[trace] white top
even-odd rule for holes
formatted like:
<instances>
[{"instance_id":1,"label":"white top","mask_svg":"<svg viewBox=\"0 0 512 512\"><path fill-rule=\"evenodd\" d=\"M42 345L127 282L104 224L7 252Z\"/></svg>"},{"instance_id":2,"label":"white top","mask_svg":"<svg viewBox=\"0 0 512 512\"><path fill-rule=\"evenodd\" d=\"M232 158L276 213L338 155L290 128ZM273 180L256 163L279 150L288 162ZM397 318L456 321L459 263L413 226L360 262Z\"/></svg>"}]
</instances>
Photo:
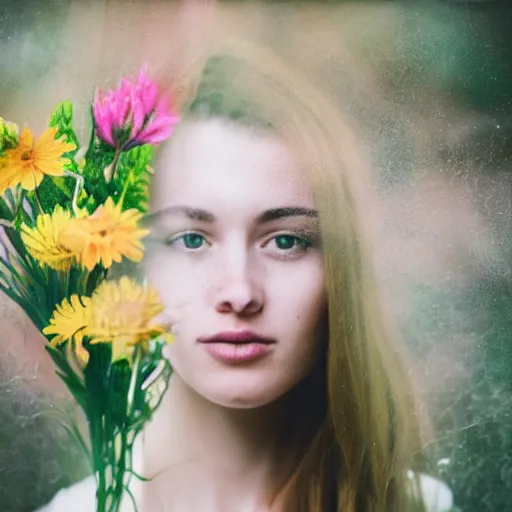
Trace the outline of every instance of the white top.
<instances>
[{"instance_id":1,"label":"white top","mask_svg":"<svg viewBox=\"0 0 512 512\"><path fill-rule=\"evenodd\" d=\"M95 477L91 476L75 484L58 492L49 504L34 512L95 512L95 494L96 490ZM453 496L451 490L444 482L425 474L419 474L419 480L427 512L448 512L453 506ZM143 482L133 477L130 483L130 489L135 499L138 508L142 500L142 488ZM142 455L140 446L135 445L134 450L134 457L133 466L136 471L140 471ZM136 512L131 499L125 493L120 512ZM408 475L412 477L412 471Z\"/></svg>"},{"instance_id":2,"label":"white top","mask_svg":"<svg viewBox=\"0 0 512 512\"><path fill-rule=\"evenodd\" d=\"M36 510L35 512L96 512L96 481L94 475L92 475L69 487L60 490L48 504ZM140 508L142 499L142 481L133 476L130 482L129 488L136 502L137 510L133 505L132 499L125 492L124 494L120 512L141 512ZM142 443L139 437L133 445L133 471L139 474L142 474Z\"/></svg>"}]
</instances>

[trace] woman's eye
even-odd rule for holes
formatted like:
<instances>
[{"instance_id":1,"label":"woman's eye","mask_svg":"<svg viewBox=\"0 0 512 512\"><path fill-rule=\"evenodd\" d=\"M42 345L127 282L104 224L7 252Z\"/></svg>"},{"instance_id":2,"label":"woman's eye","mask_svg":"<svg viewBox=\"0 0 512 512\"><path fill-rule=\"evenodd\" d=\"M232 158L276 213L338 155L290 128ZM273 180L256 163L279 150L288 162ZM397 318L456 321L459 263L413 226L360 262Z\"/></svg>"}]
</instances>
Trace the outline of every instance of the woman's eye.
<instances>
[{"instance_id":1,"label":"woman's eye","mask_svg":"<svg viewBox=\"0 0 512 512\"><path fill-rule=\"evenodd\" d=\"M281 251L292 252L301 252L306 250L313 245L308 238L304 238L293 235L284 234L275 236L272 240L274 241L276 248Z\"/></svg>"},{"instance_id":2,"label":"woman's eye","mask_svg":"<svg viewBox=\"0 0 512 512\"><path fill-rule=\"evenodd\" d=\"M201 248L204 244L206 240L203 236L197 233L192 233L192 232L176 236L172 238L168 241L168 245L176 245L179 243L183 245L187 249L192 250L196 250Z\"/></svg>"}]
</instances>

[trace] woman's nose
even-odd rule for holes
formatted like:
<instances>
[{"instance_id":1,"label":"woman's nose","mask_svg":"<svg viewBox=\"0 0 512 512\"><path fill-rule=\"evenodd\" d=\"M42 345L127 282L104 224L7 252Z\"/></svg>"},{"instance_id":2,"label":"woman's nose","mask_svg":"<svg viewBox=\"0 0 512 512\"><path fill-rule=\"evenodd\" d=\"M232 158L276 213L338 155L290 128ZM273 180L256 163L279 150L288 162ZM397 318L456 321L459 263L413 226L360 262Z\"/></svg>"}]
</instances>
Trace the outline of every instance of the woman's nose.
<instances>
[{"instance_id":1,"label":"woman's nose","mask_svg":"<svg viewBox=\"0 0 512 512\"><path fill-rule=\"evenodd\" d=\"M217 286L214 295L215 307L218 312L225 313L233 313L241 315L249 315L257 313L263 308L264 300L263 286L259 275L254 265L245 257L239 258L233 262L233 258L226 260L222 263L222 268L216 278Z\"/></svg>"}]
</instances>

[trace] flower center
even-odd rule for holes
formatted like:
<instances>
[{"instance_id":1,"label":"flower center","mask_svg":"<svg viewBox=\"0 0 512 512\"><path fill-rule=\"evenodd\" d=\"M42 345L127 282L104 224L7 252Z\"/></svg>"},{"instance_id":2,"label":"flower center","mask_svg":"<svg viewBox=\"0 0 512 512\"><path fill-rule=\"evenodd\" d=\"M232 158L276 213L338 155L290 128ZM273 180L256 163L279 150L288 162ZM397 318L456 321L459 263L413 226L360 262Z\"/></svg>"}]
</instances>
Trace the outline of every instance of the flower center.
<instances>
[{"instance_id":1,"label":"flower center","mask_svg":"<svg viewBox=\"0 0 512 512\"><path fill-rule=\"evenodd\" d=\"M21 156L21 160L23 161L27 161L32 159L32 151L30 150L26 150L22 152Z\"/></svg>"}]
</instances>

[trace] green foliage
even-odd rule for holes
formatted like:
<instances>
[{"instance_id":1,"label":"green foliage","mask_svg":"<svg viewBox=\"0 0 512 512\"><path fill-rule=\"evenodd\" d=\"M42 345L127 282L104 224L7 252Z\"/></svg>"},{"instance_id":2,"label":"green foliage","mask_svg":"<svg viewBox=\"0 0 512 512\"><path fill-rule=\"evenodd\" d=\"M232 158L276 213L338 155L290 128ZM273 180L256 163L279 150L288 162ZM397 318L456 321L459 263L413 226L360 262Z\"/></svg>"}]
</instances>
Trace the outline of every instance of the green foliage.
<instances>
[{"instance_id":1,"label":"green foliage","mask_svg":"<svg viewBox=\"0 0 512 512\"><path fill-rule=\"evenodd\" d=\"M459 102L477 109L488 109L494 113L501 108L509 109L511 93L509 76L511 69L509 49L505 43L508 32L500 18L507 19L512 11L503 3L502 9L488 10L486 14L478 9L467 9L461 1L459 6L452 2L415 2L415 4L399 10L403 29L393 34L396 51L391 60L386 52L391 47L376 40L371 30L361 31L360 46L365 50L366 58L385 63L379 69L382 83L387 85L387 92L400 101L404 101L406 95L413 95L408 101L420 102L427 96L451 94Z\"/></svg>"},{"instance_id":2,"label":"green foliage","mask_svg":"<svg viewBox=\"0 0 512 512\"><path fill-rule=\"evenodd\" d=\"M111 193L105 174L107 169L113 162L115 151L97 138L93 138L85 156L85 163L82 174L85 180L84 188L86 193L79 204L80 207L86 207L90 214L100 205L104 203Z\"/></svg>"},{"instance_id":3,"label":"green foliage","mask_svg":"<svg viewBox=\"0 0 512 512\"><path fill-rule=\"evenodd\" d=\"M123 210L134 208L142 212L146 212L148 207L149 183L152 173L151 162L154 151L151 145L137 146L127 151L121 151L117 158L114 150L98 139L94 139L85 158L85 166L83 171L86 195L79 204L91 212L106 201L108 197L112 197L117 204L121 200Z\"/></svg>"},{"instance_id":4,"label":"green foliage","mask_svg":"<svg viewBox=\"0 0 512 512\"><path fill-rule=\"evenodd\" d=\"M49 213L53 211L56 205L66 206L71 203L76 185L76 181L72 176L56 177L45 176L38 189L27 194L27 198L32 206L36 209L40 206L45 213ZM64 165L64 169L73 173L78 173L79 171L75 158L80 146L79 142L73 127L73 120L72 103L69 101L63 101L57 106L51 116L49 126L58 128L56 138L63 138L67 143L71 143L75 145L75 149L62 155L69 161Z\"/></svg>"},{"instance_id":5,"label":"green foliage","mask_svg":"<svg viewBox=\"0 0 512 512\"><path fill-rule=\"evenodd\" d=\"M466 369L467 375L460 383L449 385L451 375L446 376L446 390L430 398L437 440L429 449L431 456L439 462L439 475L453 490L456 505L464 512L488 512L512 510L512 438L509 433L512 422L512 351L511 347L512 319L512 290L507 279L491 274L479 276L469 288L459 290L431 288L426 286L415 287L416 326L406 324L406 335L418 358L422 358L442 339L449 339L453 335L467 340L458 350L458 362ZM422 333L416 338L415 333Z\"/></svg>"},{"instance_id":6,"label":"green foliage","mask_svg":"<svg viewBox=\"0 0 512 512\"><path fill-rule=\"evenodd\" d=\"M83 395L86 402L84 409L90 428L90 438L92 449L92 465L98 481L98 510L113 512L123 492L127 489L131 474L126 472L131 469L131 459L135 440L145 424L150 421L166 390L171 372L170 364L162 355L163 344L154 340L149 350L136 346L132 365L125 360L111 362L111 345L103 343L86 345L90 358L84 370L84 383L76 391L79 397ZM163 361L163 366L157 376L153 374L158 361ZM157 386L157 401L151 398ZM155 379L150 385L146 385L150 376ZM108 505L110 498L112 505Z\"/></svg>"},{"instance_id":7,"label":"green foliage","mask_svg":"<svg viewBox=\"0 0 512 512\"><path fill-rule=\"evenodd\" d=\"M5 228L6 235L16 251L5 258L0 257L0 290L20 306L28 315L37 328L41 330L48 325L48 321L57 305L61 303L63 299L68 298L75 293L86 296L90 295L93 291L106 276L106 270L98 266L91 272L76 264L68 272L59 272L45 265L41 265L26 251L18 230L11 228Z\"/></svg>"},{"instance_id":8,"label":"green foliage","mask_svg":"<svg viewBox=\"0 0 512 512\"><path fill-rule=\"evenodd\" d=\"M66 385L69 391L79 406L84 410L87 406L86 388L70 364L67 356L61 349L55 348L47 344L46 349L53 361L57 369L56 373Z\"/></svg>"},{"instance_id":9,"label":"green foliage","mask_svg":"<svg viewBox=\"0 0 512 512\"><path fill-rule=\"evenodd\" d=\"M16 206L13 196L12 191L9 189L5 192L4 197L0 196L0 218L5 220L9 222L13 221L16 215Z\"/></svg>"},{"instance_id":10,"label":"green foliage","mask_svg":"<svg viewBox=\"0 0 512 512\"><path fill-rule=\"evenodd\" d=\"M74 181L71 177L55 178L50 178L49 176L45 176L37 190L38 198L35 192L29 192L28 197L32 205L36 205L38 200L39 201L43 211L46 213L51 213L57 205L65 206L71 202L73 195ZM59 182L61 186L57 186Z\"/></svg>"},{"instance_id":11,"label":"green foliage","mask_svg":"<svg viewBox=\"0 0 512 512\"><path fill-rule=\"evenodd\" d=\"M151 163L154 151L152 145L145 145L135 147L128 151L121 154L113 184L115 192L122 199L123 210L133 208L145 213L148 207L149 187L149 183L152 172Z\"/></svg>"},{"instance_id":12,"label":"green foliage","mask_svg":"<svg viewBox=\"0 0 512 512\"><path fill-rule=\"evenodd\" d=\"M445 470L445 478L452 485L460 507L463 511L493 512L499 510L512 510L512 438L511 434L512 416L512 351L511 347L512 325L512 290L508 279L491 274L481 276L468 291L464 302L466 310L473 320L473 326L478 337L478 361L472 377L472 385L461 394L457 406L457 420L451 442L451 464Z\"/></svg>"},{"instance_id":13,"label":"green foliage","mask_svg":"<svg viewBox=\"0 0 512 512\"><path fill-rule=\"evenodd\" d=\"M12 224L14 228L5 227L6 234L17 251L25 251L18 231L24 222L31 224L33 221L30 208L26 209L23 206L26 195L26 192L22 190L18 190L14 194L11 189L7 189L2 197L0 197L0 219Z\"/></svg>"},{"instance_id":14,"label":"green foliage","mask_svg":"<svg viewBox=\"0 0 512 512\"><path fill-rule=\"evenodd\" d=\"M17 127L11 123L5 122L0 116L0 156L4 155L6 151L14 148L18 145L19 139L18 141Z\"/></svg>"},{"instance_id":15,"label":"green foliage","mask_svg":"<svg viewBox=\"0 0 512 512\"><path fill-rule=\"evenodd\" d=\"M75 294L81 297L91 297L100 284L107 276L107 270L99 263L90 272L76 261L69 270L58 271L38 261L27 251L21 236L22 225L36 226L38 215L53 213L57 205L77 214L77 208L85 208L90 214L110 197L125 210L134 208L144 213L148 207L149 180L152 173L151 163L153 148L150 144L126 150L112 148L97 137L94 124L86 154L81 162L76 161L80 146L73 124L72 102L64 101L59 104L51 115L49 126L57 128L55 137L75 146L62 157L66 160L62 177L46 176L34 191L23 191L19 185L6 191L0 199L0 218L8 241L5 254L0 256L0 289L25 311L40 332L46 328L58 305ZM118 512L121 495L125 492L131 496L128 486L131 477L136 476L132 469L132 450L136 438L159 405L167 387L171 371L169 362L162 356L163 340L152 340L144 345L136 344L131 360L112 361L112 345L105 342L93 344L90 338L83 339L83 346L89 356L88 361L79 360L76 351L76 339L71 338L55 347L51 344L52 336L48 336L46 349L54 364L57 373L84 414L89 428L89 442L85 441L76 423L63 425L86 452L97 480L97 512ZM0 121L0 152L14 145L16 127ZM48 245L60 244L48 226Z\"/></svg>"},{"instance_id":16,"label":"green foliage","mask_svg":"<svg viewBox=\"0 0 512 512\"><path fill-rule=\"evenodd\" d=\"M171 372L170 364L162 355L163 341L153 339L148 348L136 347L132 365L126 360L111 362L112 350L110 343L91 344L86 337L84 344L90 358L80 374L76 369L78 362L73 366L70 362L71 351L61 348L46 347L56 366L57 372L84 413L89 426L89 442L86 441L73 423L66 426L79 445L89 454L91 466L98 480L99 501L97 510L103 512L114 512L122 494L127 489L131 476L139 477L131 469L131 460L135 439L159 406L167 388Z\"/></svg>"},{"instance_id":17,"label":"green foliage","mask_svg":"<svg viewBox=\"0 0 512 512\"><path fill-rule=\"evenodd\" d=\"M67 143L72 143L77 147L72 151L68 152L64 156L70 159L70 164L65 167L69 170L75 172L78 170L77 165L74 159L80 147L79 142L73 127L73 120L72 101L62 101L55 109L50 118L49 127L59 127L55 138L59 138L63 137Z\"/></svg>"},{"instance_id":18,"label":"green foliage","mask_svg":"<svg viewBox=\"0 0 512 512\"><path fill-rule=\"evenodd\" d=\"M104 203L111 193L106 175L107 170L114 160L115 156L115 150L96 136L94 117L91 108L91 114L92 128L90 142L85 156L81 173L85 181L84 186L85 193L80 199L79 206L85 208L90 214L100 205Z\"/></svg>"}]
</instances>

